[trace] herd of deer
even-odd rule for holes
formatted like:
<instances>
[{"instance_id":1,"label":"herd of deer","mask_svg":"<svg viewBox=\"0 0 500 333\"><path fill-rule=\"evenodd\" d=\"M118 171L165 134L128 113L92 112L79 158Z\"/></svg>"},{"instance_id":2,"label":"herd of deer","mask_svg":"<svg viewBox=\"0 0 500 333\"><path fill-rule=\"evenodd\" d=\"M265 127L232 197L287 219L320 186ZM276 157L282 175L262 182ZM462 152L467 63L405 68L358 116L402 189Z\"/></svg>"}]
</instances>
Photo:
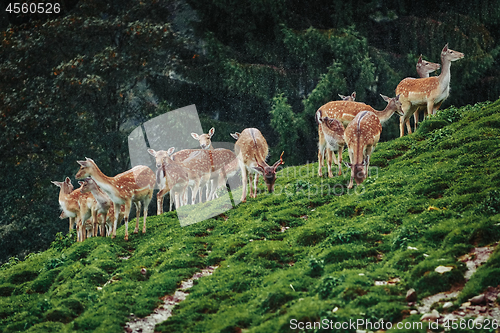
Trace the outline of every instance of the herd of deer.
<instances>
[{"instance_id":1,"label":"herd of deer","mask_svg":"<svg viewBox=\"0 0 500 333\"><path fill-rule=\"evenodd\" d=\"M113 177L105 176L91 158L77 162L81 167L75 176L81 187L75 190L68 176L64 182L51 182L60 188L59 201L62 211L60 218L69 218L69 231L76 222L78 241L84 241L86 237L99 235L115 237L118 222L125 221L125 240L128 240L128 221L132 203L136 206L137 217L134 233L138 233L141 205L143 209L143 233L145 233L148 208L157 182L160 189L157 195L157 215L163 214L163 197L170 192L170 211L174 202L177 208L188 204L187 188L191 188L191 204L203 201L202 189L206 186L205 201L217 197L217 189L226 186L227 179L241 170L243 188L241 202L246 202L248 186L251 197L256 197L259 174L263 176L269 192L273 192L277 167L284 163L281 155L279 160L271 166L266 163L269 147L259 129L251 128L230 135L236 140L234 152L228 149L214 149L210 141L216 129L212 128L207 134L190 133L199 142L201 149L185 149L174 153L175 148L158 151L147 149L156 161L156 175L148 166L140 165ZM396 97L391 98L381 95L388 104L383 111L378 111L366 104L355 101L356 94L345 96L339 95L343 100L329 102L318 109L315 115L319 134L318 151L318 174L321 178L325 152L327 156L328 177L332 177L332 159L338 167L338 175L341 175L342 152L347 143L350 162L345 164L352 170L348 188L352 188L354 179L358 186L366 179L371 155L380 138L383 123L396 112L400 117L400 136L404 136L404 124L411 134L409 118L414 115L414 130L418 127L418 109L426 109L428 115L434 114L449 94L450 72L451 62L463 58L465 54L449 49L446 44L441 53L441 65L425 61L420 57L416 67L420 78L407 78L401 81L396 89ZM429 77L429 73L441 68L440 76Z\"/></svg>"}]
</instances>

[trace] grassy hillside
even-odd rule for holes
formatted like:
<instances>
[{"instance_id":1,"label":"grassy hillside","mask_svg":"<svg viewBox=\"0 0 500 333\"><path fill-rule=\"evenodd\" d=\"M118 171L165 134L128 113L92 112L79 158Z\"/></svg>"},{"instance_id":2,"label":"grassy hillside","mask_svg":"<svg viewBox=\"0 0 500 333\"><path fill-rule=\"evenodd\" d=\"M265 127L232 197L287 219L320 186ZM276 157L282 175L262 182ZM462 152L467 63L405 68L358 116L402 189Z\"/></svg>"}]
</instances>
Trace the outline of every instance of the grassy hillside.
<instances>
[{"instance_id":1,"label":"grassy hillside","mask_svg":"<svg viewBox=\"0 0 500 333\"><path fill-rule=\"evenodd\" d=\"M325 319L341 322L352 320L418 321L421 315L411 315L405 297L408 288L415 288L419 298L464 285L465 265L457 259L475 246L491 244L500 240L500 101L444 110L422 123L416 134L379 144L372 158L372 176L357 188L347 191L348 174L331 179L317 178L317 163L283 169L278 175L277 192L271 195L263 194L218 217L182 228L172 212L148 218L147 235L132 235L129 242L123 242L123 225L118 231L118 239L94 238L76 244L71 237L59 236L48 251L30 255L23 263L13 259L0 269L0 331L5 332L121 332L131 312L140 317L148 315L162 302L158 298L173 292L180 282L208 265L220 265L213 275L201 278L190 291L190 296L176 307L171 318L155 328L161 332L290 332L290 321L319 321ZM491 258L467 283L455 303L459 304L488 287L500 285L500 253L496 250ZM440 265L454 267L451 271L441 274L433 270ZM375 282L394 281L385 285Z\"/></svg>"}]
</instances>

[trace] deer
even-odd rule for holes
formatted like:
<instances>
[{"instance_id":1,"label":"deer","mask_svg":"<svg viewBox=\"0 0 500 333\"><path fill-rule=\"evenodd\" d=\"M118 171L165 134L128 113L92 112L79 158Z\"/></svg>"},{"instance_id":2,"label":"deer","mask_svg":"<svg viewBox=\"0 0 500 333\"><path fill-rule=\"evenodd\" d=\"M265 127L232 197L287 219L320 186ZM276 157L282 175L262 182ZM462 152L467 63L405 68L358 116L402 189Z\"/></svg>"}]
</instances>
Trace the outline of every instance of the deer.
<instances>
[{"instance_id":1,"label":"deer","mask_svg":"<svg viewBox=\"0 0 500 333\"><path fill-rule=\"evenodd\" d=\"M344 127L342 123L336 119L322 116L322 110L316 113L316 121L318 125L318 129L323 134L319 136L318 147L318 175L322 178L322 170L325 151L326 149L327 158L328 177L332 178L333 174L331 169L332 163L332 156L334 163L339 167L338 173L339 177L342 174L341 167L343 149L345 144L344 137ZM338 160L335 155L335 151L338 151Z\"/></svg>"},{"instance_id":2,"label":"deer","mask_svg":"<svg viewBox=\"0 0 500 333\"><path fill-rule=\"evenodd\" d=\"M200 143L201 149L208 149L212 150L214 149L212 145L211 140L212 136L214 135L215 129L216 128L212 127L207 134L203 134L199 135L196 133L191 133L191 136Z\"/></svg>"},{"instance_id":3,"label":"deer","mask_svg":"<svg viewBox=\"0 0 500 333\"><path fill-rule=\"evenodd\" d=\"M148 167L143 165L139 165L129 170L112 177L106 176L98 167L92 159L86 157L86 161L76 161L81 166L75 177L77 179L82 179L91 177L96 183L110 198L113 202L115 216L112 235L112 239L116 237L116 233L117 225L122 205L124 205L125 235L124 239L128 242L128 222L132 202L136 205L137 217L134 233L138 233L141 204L143 205L143 227L142 232L146 234L146 221L149 203L151 200L156 180L154 172Z\"/></svg>"},{"instance_id":4,"label":"deer","mask_svg":"<svg viewBox=\"0 0 500 333\"><path fill-rule=\"evenodd\" d=\"M220 178L227 178L223 175L226 173L227 166L236 159L235 153L228 149L219 148L212 150L184 149L172 155L172 159L186 168L197 172L201 174L205 185L209 180L213 180L215 184L219 183ZM207 199L210 200L213 198L216 188L212 187L209 195ZM201 200L201 192L200 194L200 202Z\"/></svg>"},{"instance_id":5,"label":"deer","mask_svg":"<svg viewBox=\"0 0 500 333\"><path fill-rule=\"evenodd\" d=\"M358 187L366 178L368 173L370 157L378 142L382 131L381 121L377 115L371 111L362 111L356 115L352 122L351 121L345 130L344 135L345 142L347 143L350 163L346 163L346 166L351 169L351 177L348 186L350 190L353 186L353 180L355 180Z\"/></svg>"},{"instance_id":6,"label":"deer","mask_svg":"<svg viewBox=\"0 0 500 333\"><path fill-rule=\"evenodd\" d=\"M335 122L331 122L330 119L335 119L341 123L344 128L352 121L359 112L366 111L372 111L378 118L382 124L386 121L396 112L399 116L403 115L401 108L401 104L398 96L390 98L381 94L381 96L387 103L386 108L382 111L377 111L367 104L348 100L344 101L332 101L320 107L316 112L315 118L318 125L318 160L319 164L318 169L319 178L323 176L322 171L325 147L326 147L328 159L332 153L335 161L335 154L328 149L324 131L331 133L329 139L333 147L338 146L339 156L338 160L339 166L339 175L341 175L341 169L340 165L342 157L343 147L338 140L342 141L339 137L341 129L335 126ZM323 123L319 121L326 118L329 124L333 127L323 129ZM327 159L328 167L328 176L333 177L331 170L331 163Z\"/></svg>"},{"instance_id":7,"label":"deer","mask_svg":"<svg viewBox=\"0 0 500 333\"><path fill-rule=\"evenodd\" d=\"M80 193L86 193L91 192L95 200L95 207L92 212L93 228L93 236L97 236L98 225L100 226L101 232L100 234L103 238L105 235L106 226L105 226L108 213L110 209L113 205L113 203L107 194L103 191L100 188L97 184L92 178L88 177L89 178L85 178L83 182L78 182L81 183Z\"/></svg>"},{"instance_id":8,"label":"deer","mask_svg":"<svg viewBox=\"0 0 500 333\"><path fill-rule=\"evenodd\" d=\"M318 175L322 178L322 170L325 150L327 154L327 159L328 177L332 178L333 176L331 169L331 160L333 155L334 162L339 166L339 171L338 175L341 175L341 166L343 146L345 143L343 139L343 134L344 128L342 124L342 130L337 126L338 120L327 117L322 117L322 112L320 111L316 113L315 119L318 126L318 132L323 131L323 136L319 135L318 148ZM356 92L351 93L353 94L347 96L338 94L342 101L355 101L356 96ZM335 154L338 149L339 156L338 163ZM323 121L327 123L323 126ZM329 137L325 137L326 134Z\"/></svg>"},{"instance_id":9,"label":"deer","mask_svg":"<svg viewBox=\"0 0 500 333\"><path fill-rule=\"evenodd\" d=\"M59 202L62 212L59 219L69 218L69 233L76 223L77 235L77 240L82 241L85 239L83 227L84 223L91 217L93 206L93 201L94 199L91 193L83 194L80 192L80 188L75 190L68 176L64 182L52 181L56 186L60 187Z\"/></svg>"},{"instance_id":10,"label":"deer","mask_svg":"<svg viewBox=\"0 0 500 333\"><path fill-rule=\"evenodd\" d=\"M60 188L59 197L59 203L61 208L63 212L60 216L60 219L69 218L69 233L70 233L76 221L79 212L78 199L79 198L71 196L74 188L69 177L65 177L65 181L61 182L57 181L51 181L52 183Z\"/></svg>"},{"instance_id":11,"label":"deer","mask_svg":"<svg viewBox=\"0 0 500 333\"><path fill-rule=\"evenodd\" d=\"M356 96L356 92L354 92L350 95L346 96L339 94L337 95L342 99L340 100L347 101L355 101Z\"/></svg>"},{"instance_id":12,"label":"deer","mask_svg":"<svg viewBox=\"0 0 500 333\"><path fill-rule=\"evenodd\" d=\"M240 133L237 132L230 135L236 140L235 147L235 153L238 159L242 175L243 186L241 202L246 202L247 196L247 182L250 181L250 197L256 198L258 177L260 173L263 177L269 193L273 193L276 176L276 170L280 165L284 164L282 157L284 152L281 153L280 159L271 166L268 165L265 160L268 155L268 144L264 137L258 129L254 128L246 128ZM254 189L253 194L251 185L253 173L255 174L254 183Z\"/></svg>"},{"instance_id":13,"label":"deer","mask_svg":"<svg viewBox=\"0 0 500 333\"><path fill-rule=\"evenodd\" d=\"M192 137L199 142L201 149L207 149L212 150L214 149L211 140L212 136L214 135L215 129L216 128L212 127L207 134L203 134L199 135L196 133L191 133ZM208 202L211 189L211 188L214 184L213 180L209 181L211 182L207 182L206 187L206 199ZM201 199L201 194L200 196L200 201Z\"/></svg>"},{"instance_id":14,"label":"deer","mask_svg":"<svg viewBox=\"0 0 500 333\"><path fill-rule=\"evenodd\" d=\"M157 180L161 189L157 194L157 215L163 214L163 200L166 193L170 192L170 206L169 210L171 211L174 200L176 208L178 208L184 205L183 197L189 183L189 178L194 178L198 179L198 175L194 176L194 172L190 175L189 171L175 163L168 163L171 159L173 149L166 151L160 150L159 152L152 149L148 149L148 153L154 157L155 157L157 168Z\"/></svg>"},{"instance_id":15,"label":"deer","mask_svg":"<svg viewBox=\"0 0 500 333\"><path fill-rule=\"evenodd\" d=\"M416 69L417 73L420 78L428 78L430 73L431 73L439 69L440 69L441 65L437 63L434 63L423 60L422 55L420 55L416 65ZM415 110L414 115L413 113L414 119L414 130L415 132L418 125L419 111L419 110L425 108L421 106ZM409 122L409 118L406 122L406 126L408 127L410 126ZM406 78L409 79L415 79L413 78Z\"/></svg>"},{"instance_id":16,"label":"deer","mask_svg":"<svg viewBox=\"0 0 500 333\"><path fill-rule=\"evenodd\" d=\"M401 104L404 116L400 118L400 137L404 136L404 126L406 122L414 113L419 107L426 107L427 111L427 115L435 114L443 102L449 96L451 75L451 63L464 57L463 53L449 49L447 43L442 50L441 55L441 72L439 76L415 79L405 79L400 82L396 89L396 94L400 95ZM411 129L407 123L408 134L412 133Z\"/></svg>"}]
</instances>

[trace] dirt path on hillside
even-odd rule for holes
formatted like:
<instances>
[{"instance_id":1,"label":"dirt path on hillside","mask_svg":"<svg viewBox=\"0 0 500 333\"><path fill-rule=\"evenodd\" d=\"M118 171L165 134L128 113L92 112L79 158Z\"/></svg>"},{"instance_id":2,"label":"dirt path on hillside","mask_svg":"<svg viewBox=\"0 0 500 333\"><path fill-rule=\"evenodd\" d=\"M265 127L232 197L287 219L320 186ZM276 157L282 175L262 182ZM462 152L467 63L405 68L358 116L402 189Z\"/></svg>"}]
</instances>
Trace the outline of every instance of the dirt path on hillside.
<instances>
[{"instance_id":1,"label":"dirt path on hillside","mask_svg":"<svg viewBox=\"0 0 500 333\"><path fill-rule=\"evenodd\" d=\"M133 315L129 316L130 320L125 326L124 329L126 333L153 333L156 325L168 319L172 314L173 308L179 303L186 299L189 294L188 290L194 285L194 281L202 277L212 275L214 271L219 266L210 266L196 273L189 279L181 282L181 286L177 288L173 295L167 295L161 298L165 303L155 309L151 315L143 318L139 318Z\"/></svg>"}]
</instances>

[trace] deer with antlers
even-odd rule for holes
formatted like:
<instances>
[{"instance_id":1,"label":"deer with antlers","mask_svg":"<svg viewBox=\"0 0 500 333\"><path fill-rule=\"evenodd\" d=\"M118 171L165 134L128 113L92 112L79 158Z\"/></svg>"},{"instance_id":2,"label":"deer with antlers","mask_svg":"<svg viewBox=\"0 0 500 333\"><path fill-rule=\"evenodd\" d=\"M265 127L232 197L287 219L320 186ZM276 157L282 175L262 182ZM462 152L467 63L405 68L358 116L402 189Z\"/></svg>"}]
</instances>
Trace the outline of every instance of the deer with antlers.
<instances>
[{"instance_id":1,"label":"deer with antlers","mask_svg":"<svg viewBox=\"0 0 500 333\"><path fill-rule=\"evenodd\" d=\"M86 157L86 161L76 161L80 164L80 168L75 177L78 179L83 179L88 177L92 177L96 183L110 198L113 202L115 214L113 229L112 238L116 237L116 230L122 204L124 206L125 234L125 240L128 240L128 222L132 202L135 204L137 212L137 219L134 233L138 233L141 204L144 206L143 219L144 219L142 232L146 233L146 221L149 203L151 200L156 180L154 172L147 166L140 165L113 177L106 176L98 167L92 159Z\"/></svg>"},{"instance_id":2,"label":"deer with antlers","mask_svg":"<svg viewBox=\"0 0 500 333\"><path fill-rule=\"evenodd\" d=\"M284 164L282 157L283 151L279 159L273 166L269 166L265 161L268 155L268 146L267 142L259 130L255 128L248 128L239 133L230 134L231 136L237 140L235 144L235 153L238 159L242 174L243 188L241 202L246 202L247 194L247 185L250 180L250 196L255 198L257 194L257 188L258 176L259 174L263 175L269 193L274 192L274 185L276 178L276 170L278 166ZM251 185L253 173L255 174L254 183L254 189L253 194Z\"/></svg>"},{"instance_id":3,"label":"deer with antlers","mask_svg":"<svg viewBox=\"0 0 500 333\"><path fill-rule=\"evenodd\" d=\"M404 126L406 122L414 113L419 107L426 107L427 111L427 115L435 114L443 102L449 95L451 75L451 63L464 57L463 53L449 49L447 43L442 50L441 55L441 62L442 66L440 75L432 77L416 79L405 79L400 82L396 88L396 92L400 97L404 116L400 118L400 137L404 136ZM407 125L408 134L412 133L408 123Z\"/></svg>"},{"instance_id":4,"label":"deer with antlers","mask_svg":"<svg viewBox=\"0 0 500 333\"><path fill-rule=\"evenodd\" d=\"M148 153L155 157L157 169L157 179L161 190L157 194L157 215L161 215L163 212L163 200L165 195L170 192L170 206L169 210L172 210L172 206L175 200L176 209L182 206L186 203L183 200L190 179L195 179L199 182L199 178L198 174L186 169L175 163L169 163L174 149L172 148L167 151L160 150L159 152L152 149L148 149Z\"/></svg>"},{"instance_id":5,"label":"deer with antlers","mask_svg":"<svg viewBox=\"0 0 500 333\"><path fill-rule=\"evenodd\" d=\"M350 159L350 163L345 163L351 170L351 177L348 187L349 189L353 187L353 180L355 180L357 185L360 185L366 178L368 173L370 157L378 142L382 131L382 127L379 118L372 111L362 111L356 115L352 122L350 122L346 129L344 134L345 140L348 146L348 150Z\"/></svg>"},{"instance_id":6,"label":"deer with antlers","mask_svg":"<svg viewBox=\"0 0 500 333\"><path fill-rule=\"evenodd\" d=\"M344 128L355 118L357 114L363 111L372 111L378 118L382 124L386 121L396 112L399 116L403 115L401 108L401 104L398 96L392 98L382 95L381 96L387 103L386 108L382 111L377 111L367 104L348 100L344 101L332 101L320 107L317 111L315 117L318 127L318 160L319 164L318 169L318 175L322 177L322 170L325 148L327 152L328 176L333 177L331 170L331 159L328 155L333 154L334 159L340 164L342 160L343 145L341 137L343 129L337 126L337 123L329 119L335 119L341 123ZM329 137L328 139L332 147L338 147L338 159L335 159L334 153L329 150L325 136L325 131ZM323 126L325 119L331 127ZM341 168L339 164L339 175L341 175Z\"/></svg>"}]
</instances>

